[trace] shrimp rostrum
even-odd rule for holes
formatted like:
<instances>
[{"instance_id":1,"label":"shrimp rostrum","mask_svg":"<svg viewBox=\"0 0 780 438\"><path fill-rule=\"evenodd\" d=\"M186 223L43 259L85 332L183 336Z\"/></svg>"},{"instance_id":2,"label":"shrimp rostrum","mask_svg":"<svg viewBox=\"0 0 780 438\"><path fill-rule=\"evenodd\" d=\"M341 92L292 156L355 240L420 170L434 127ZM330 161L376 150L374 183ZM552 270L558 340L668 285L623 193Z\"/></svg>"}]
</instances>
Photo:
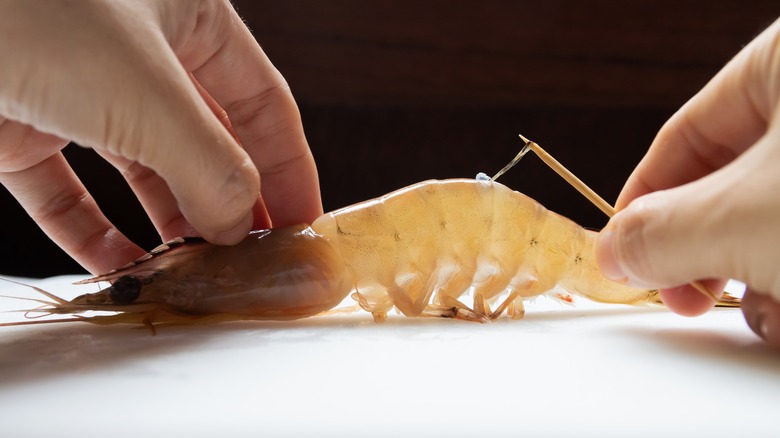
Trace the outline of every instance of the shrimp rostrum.
<instances>
[{"instance_id":1,"label":"shrimp rostrum","mask_svg":"<svg viewBox=\"0 0 780 438\"><path fill-rule=\"evenodd\" d=\"M149 326L260 319L284 320L308 317L334 308L349 295L377 320L383 320L394 307L407 317L436 316L478 321L493 320L505 312L512 318L522 318L524 311L523 301L544 294L559 294L561 290L599 302L631 304L660 303L657 291L634 288L605 279L595 264L593 248L596 234L547 209L534 200L499 183L473 179L427 180L377 198L324 214L311 224L254 232L236 246L215 246L199 239L175 239L125 267L81 282L107 282L111 285L98 292L85 294L69 301L37 288L47 299L36 300L45 304L34 311L52 314L73 314L68 318L28 321L14 324L72 321L83 321L102 324L139 323ZM79 315L86 311L108 311L114 314L89 316Z\"/></svg>"}]
</instances>

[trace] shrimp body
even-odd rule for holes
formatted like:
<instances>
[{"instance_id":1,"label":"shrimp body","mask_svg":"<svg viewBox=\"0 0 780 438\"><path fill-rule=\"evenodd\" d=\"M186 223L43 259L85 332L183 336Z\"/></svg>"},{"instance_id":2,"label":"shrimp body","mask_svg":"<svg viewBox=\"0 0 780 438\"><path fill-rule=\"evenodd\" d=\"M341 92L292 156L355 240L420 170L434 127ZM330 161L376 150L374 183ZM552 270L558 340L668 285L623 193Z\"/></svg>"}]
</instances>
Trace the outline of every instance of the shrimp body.
<instances>
[{"instance_id":1,"label":"shrimp body","mask_svg":"<svg viewBox=\"0 0 780 438\"><path fill-rule=\"evenodd\" d=\"M68 321L84 321L103 324L124 322L157 325L256 319L293 319L311 316L336 307L350 292L359 305L381 321L394 306L407 316L439 316L486 322L506 312L515 319L524 315L523 300L547 293L560 296L559 289L600 302L635 304L660 303L657 291L631 288L604 278L596 266L593 248L596 234L545 208L539 203L498 183L466 179L422 182L383 196L322 215L311 224L254 232L236 246L214 246L200 239L175 239L125 267L81 283L106 281L112 284L99 292L86 294L69 301L37 288L52 301L40 300L45 306L34 311L53 314L78 314L89 310L117 312L113 314L4 324L11 325ZM463 297L470 295L472 302L468 306Z\"/></svg>"},{"instance_id":2,"label":"shrimp body","mask_svg":"<svg viewBox=\"0 0 780 438\"><path fill-rule=\"evenodd\" d=\"M477 309L477 318L495 314L488 307L502 296L506 297L497 310L508 308L511 316L522 317L522 300L551 291L557 287L599 302L634 304L658 302L657 291L637 289L613 282L604 277L596 266L593 247L596 233L584 229L569 219L549 211L536 201L499 183L469 179L453 179L441 181L425 181L371 200L325 214L312 223L313 232L323 236L341 253L356 289L354 296L364 308L380 318L394 306L406 315L436 314L457 304L460 297L470 291L473 296L475 309L461 308L466 312Z\"/></svg>"}]
</instances>

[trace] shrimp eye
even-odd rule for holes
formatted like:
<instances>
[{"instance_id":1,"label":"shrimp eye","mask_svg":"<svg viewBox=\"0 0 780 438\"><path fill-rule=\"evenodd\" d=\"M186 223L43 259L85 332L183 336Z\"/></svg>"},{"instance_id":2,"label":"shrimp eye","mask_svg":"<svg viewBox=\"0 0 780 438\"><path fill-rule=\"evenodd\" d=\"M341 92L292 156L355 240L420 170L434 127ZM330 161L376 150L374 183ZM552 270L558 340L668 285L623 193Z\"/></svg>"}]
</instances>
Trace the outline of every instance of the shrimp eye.
<instances>
[{"instance_id":1,"label":"shrimp eye","mask_svg":"<svg viewBox=\"0 0 780 438\"><path fill-rule=\"evenodd\" d=\"M142 286L142 283L140 279L134 276L129 275L125 275L118 278L111 286L108 292L111 299L115 304L130 304L139 297Z\"/></svg>"}]
</instances>

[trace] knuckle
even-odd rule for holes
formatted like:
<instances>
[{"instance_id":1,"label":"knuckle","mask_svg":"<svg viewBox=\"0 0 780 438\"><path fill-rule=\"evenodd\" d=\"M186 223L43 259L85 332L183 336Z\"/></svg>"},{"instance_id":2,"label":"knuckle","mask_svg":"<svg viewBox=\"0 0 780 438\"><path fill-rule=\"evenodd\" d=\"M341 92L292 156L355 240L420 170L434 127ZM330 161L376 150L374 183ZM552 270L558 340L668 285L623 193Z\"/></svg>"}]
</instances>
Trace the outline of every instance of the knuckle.
<instances>
[{"instance_id":1,"label":"knuckle","mask_svg":"<svg viewBox=\"0 0 780 438\"><path fill-rule=\"evenodd\" d=\"M182 206L185 217L208 239L212 234L235 228L246 216L258 198L260 190L260 181L259 176L253 164L247 157L234 168L218 178L222 183L205 193L201 190L190 195L194 197L187 198ZM177 198L185 197L181 194Z\"/></svg>"},{"instance_id":2,"label":"knuckle","mask_svg":"<svg viewBox=\"0 0 780 438\"><path fill-rule=\"evenodd\" d=\"M224 180L223 189L218 191L224 195L225 208L231 211L243 211L249 209L255 202L260 191L260 182L258 173L252 161L247 157L229 173L228 177Z\"/></svg>"},{"instance_id":3,"label":"knuckle","mask_svg":"<svg viewBox=\"0 0 780 438\"><path fill-rule=\"evenodd\" d=\"M279 130L279 126L288 126L290 116L299 117L289 86L283 78L279 77L277 81L265 89L249 97L234 102L225 108L234 128L239 129L252 125L261 124L262 131L273 130Z\"/></svg>"}]
</instances>

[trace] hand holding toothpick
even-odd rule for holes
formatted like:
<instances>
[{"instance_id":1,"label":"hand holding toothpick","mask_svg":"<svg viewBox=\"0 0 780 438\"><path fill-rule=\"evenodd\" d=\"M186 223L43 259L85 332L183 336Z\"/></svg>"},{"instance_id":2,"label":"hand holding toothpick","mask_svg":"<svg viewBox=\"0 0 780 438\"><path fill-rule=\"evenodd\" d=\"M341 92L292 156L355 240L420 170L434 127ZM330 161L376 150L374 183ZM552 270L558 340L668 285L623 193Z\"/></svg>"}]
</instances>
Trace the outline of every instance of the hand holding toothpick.
<instances>
[{"instance_id":1,"label":"hand holding toothpick","mask_svg":"<svg viewBox=\"0 0 780 438\"><path fill-rule=\"evenodd\" d=\"M490 180L493 181L503 174L517 163L528 151L532 151L546 164L577 190L610 218L616 214L616 209L607 202L548 153L536 143L527 139L523 136L519 135L525 144L516 157L506 166L494 175ZM690 285L700 292L718 302L718 295L709 289L699 281L693 281Z\"/></svg>"}]
</instances>

